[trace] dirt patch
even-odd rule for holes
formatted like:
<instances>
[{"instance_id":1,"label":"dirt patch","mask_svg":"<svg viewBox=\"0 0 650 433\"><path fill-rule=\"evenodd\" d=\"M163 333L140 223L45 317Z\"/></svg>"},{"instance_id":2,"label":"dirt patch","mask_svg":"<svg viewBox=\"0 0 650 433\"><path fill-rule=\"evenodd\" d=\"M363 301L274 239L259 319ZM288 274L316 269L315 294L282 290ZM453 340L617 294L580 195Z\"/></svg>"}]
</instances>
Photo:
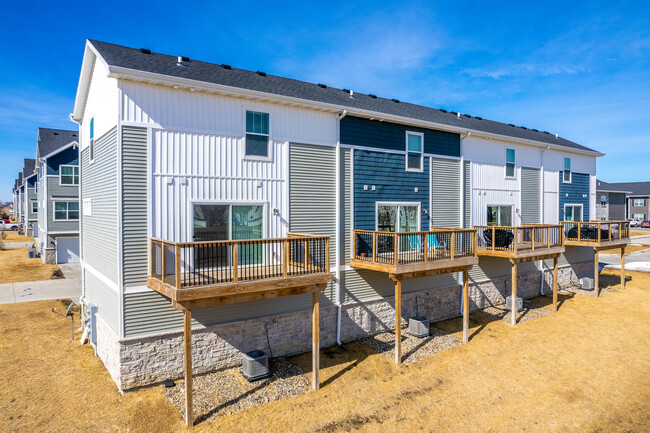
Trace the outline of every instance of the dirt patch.
<instances>
[{"instance_id":1,"label":"dirt patch","mask_svg":"<svg viewBox=\"0 0 650 433\"><path fill-rule=\"evenodd\" d=\"M249 408L263 405L283 398L296 396L307 392L310 388L310 383L300 370L283 357L270 359L269 367L271 378L250 382L244 378L239 368L234 368L195 377L193 383L193 409L198 423ZM185 416L184 381L178 381L175 387L163 388L165 394L178 409L183 417Z\"/></svg>"},{"instance_id":2,"label":"dirt patch","mask_svg":"<svg viewBox=\"0 0 650 433\"><path fill-rule=\"evenodd\" d=\"M650 421L650 347L647 340L650 333L650 274L631 272L627 287L600 298L559 293L560 311L513 326L481 313L470 315L470 343L443 350L420 361L399 366L363 343L356 342L321 350L321 391L303 394L211 418L195 426L192 432L280 431L284 432L343 431L381 432L408 431L530 431L613 432L646 431ZM64 311L66 305L58 301L43 301L0 306L0 431L24 431L171 432L188 431L177 408L170 402L161 386L120 395L100 359L93 356L93 349L70 340L70 321L50 313L52 306ZM311 353L288 358L311 380ZM457 338L462 330L461 318L434 324ZM546 296L527 301L548 310L550 299ZM202 392L197 384L195 397ZM607 275L617 276L604 271L601 280Z\"/></svg>"},{"instance_id":3,"label":"dirt patch","mask_svg":"<svg viewBox=\"0 0 650 433\"><path fill-rule=\"evenodd\" d=\"M27 247L19 247L0 250L0 283L45 280L55 278L53 274L60 271L57 265L53 265L43 264L40 258L31 259L27 258Z\"/></svg>"}]
</instances>

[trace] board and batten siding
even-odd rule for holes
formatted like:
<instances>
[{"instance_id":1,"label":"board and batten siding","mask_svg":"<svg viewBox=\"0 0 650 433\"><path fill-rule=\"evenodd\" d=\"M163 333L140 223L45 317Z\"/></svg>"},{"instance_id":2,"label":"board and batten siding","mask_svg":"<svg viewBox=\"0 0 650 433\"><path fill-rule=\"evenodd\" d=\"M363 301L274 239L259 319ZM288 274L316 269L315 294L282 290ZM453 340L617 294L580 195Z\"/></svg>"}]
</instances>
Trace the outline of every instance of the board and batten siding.
<instances>
[{"instance_id":1,"label":"board and batten siding","mask_svg":"<svg viewBox=\"0 0 650 433\"><path fill-rule=\"evenodd\" d=\"M82 199L91 199L92 215L84 215L83 209L80 213L82 231L81 238L83 261L112 282L118 284L117 253L118 249L117 216L118 195L117 190L117 128L113 128L107 133L95 141L95 158L93 163L89 162L89 148L82 150L81 155L82 162L81 176Z\"/></svg>"},{"instance_id":2,"label":"board and batten siding","mask_svg":"<svg viewBox=\"0 0 650 433\"><path fill-rule=\"evenodd\" d=\"M79 220L74 220L70 221L66 220L54 220L54 211L53 209L55 201L63 201L68 200L75 201L79 200L79 186L64 185L60 185L60 180L58 176L57 177L47 176L47 184L48 200L46 206L48 207L47 212L47 226L48 232L70 231L75 232L79 232Z\"/></svg>"},{"instance_id":3,"label":"board and batten siding","mask_svg":"<svg viewBox=\"0 0 650 433\"><path fill-rule=\"evenodd\" d=\"M541 201L540 197L541 185L540 170L535 168L521 167L521 216L522 224L539 223L540 221L540 209Z\"/></svg>"},{"instance_id":4,"label":"board and batten siding","mask_svg":"<svg viewBox=\"0 0 650 433\"><path fill-rule=\"evenodd\" d=\"M471 176L472 182L472 224L477 225L483 225L487 224L487 207L491 205L507 205L512 206L512 225L519 225L518 217L515 211L519 206L520 193L519 188L520 169L517 167L517 176L515 179L505 178L505 165L472 162Z\"/></svg>"},{"instance_id":5,"label":"board and batten siding","mask_svg":"<svg viewBox=\"0 0 650 433\"><path fill-rule=\"evenodd\" d=\"M472 165L471 161L464 161L464 176L463 180L464 184L464 228L471 228L472 224L471 214L472 208L471 206L472 202L472 190L471 175Z\"/></svg>"},{"instance_id":6,"label":"board and batten siding","mask_svg":"<svg viewBox=\"0 0 650 433\"><path fill-rule=\"evenodd\" d=\"M435 227L459 227L460 223L460 189L461 185L460 172L460 160L436 158L431 158L431 183L432 187L431 196L432 207L431 214L431 224Z\"/></svg>"},{"instance_id":7,"label":"board and batten siding","mask_svg":"<svg viewBox=\"0 0 650 433\"><path fill-rule=\"evenodd\" d=\"M549 171L545 169L543 174L544 178L544 217L543 222L546 224L557 224L559 221L558 217L559 183L558 185L559 177L559 172L555 171Z\"/></svg>"},{"instance_id":8,"label":"board and batten siding","mask_svg":"<svg viewBox=\"0 0 650 433\"><path fill-rule=\"evenodd\" d=\"M122 177L123 261L123 277L125 286L146 285L148 273L148 236L147 223L148 219L147 184L147 128L124 126L122 130Z\"/></svg>"}]
</instances>

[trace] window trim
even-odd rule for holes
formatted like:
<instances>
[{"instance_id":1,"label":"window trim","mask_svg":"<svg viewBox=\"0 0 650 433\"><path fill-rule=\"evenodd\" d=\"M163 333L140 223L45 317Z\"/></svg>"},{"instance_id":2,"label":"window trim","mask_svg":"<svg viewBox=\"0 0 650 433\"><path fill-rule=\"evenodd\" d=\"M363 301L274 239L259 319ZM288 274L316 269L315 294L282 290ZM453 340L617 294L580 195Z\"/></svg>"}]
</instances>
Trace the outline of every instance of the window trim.
<instances>
[{"instance_id":1,"label":"window trim","mask_svg":"<svg viewBox=\"0 0 650 433\"><path fill-rule=\"evenodd\" d=\"M416 231L421 231L422 226L421 215L421 208L422 202L408 202L386 201L375 201L375 231L379 231L378 224L378 206L416 206L417 208L417 224L418 230ZM400 227L399 214L399 209L398 212L398 219L396 222L396 227ZM401 232L395 232L398 233L403 233Z\"/></svg>"},{"instance_id":2,"label":"window trim","mask_svg":"<svg viewBox=\"0 0 650 433\"><path fill-rule=\"evenodd\" d=\"M242 115L243 125L242 155L242 159L256 161L272 161L272 149L271 145L272 139L272 121L270 111L262 111L262 109L253 107L243 107L243 111ZM259 113L266 114L268 117L269 129L268 134L262 134L247 131L246 118L247 112ZM255 155L248 155L246 152L246 142L248 134L252 135L263 136L267 138L267 156Z\"/></svg>"},{"instance_id":3,"label":"window trim","mask_svg":"<svg viewBox=\"0 0 650 433\"><path fill-rule=\"evenodd\" d=\"M642 213L640 214L634 213L633 215L633 219L635 219L637 221L644 221L645 216L646 215ZM635 218L638 216L642 216L641 217L640 219Z\"/></svg>"},{"instance_id":4,"label":"window trim","mask_svg":"<svg viewBox=\"0 0 650 433\"><path fill-rule=\"evenodd\" d=\"M602 206L606 206L608 204L607 195L603 194L601 194L600 199L600 205ZM603 199L604 197L604 201Z\"/></svg>"},{"instance_id":5,"label":"window trim","mask_svg":"<svg viewBox=\"0 0 650 433\"><path fill-rule=\"evenodd\" d=\"M563 157L562 183L572 184L572 162L571 157ZM569 176L569 180L567 181L566 182L564 174L567 170L566 169L566 162L567 158L569 161L569 170L568 168Z\"/></svg>"},{"instance_id":6,"label":"window trim","mask_svg":"<svg viewBox=\"0 0 650 433\"><path fill-rule=\"evenodd\" d=\"M423 172L424 168L424 133L420 132L405 130L405 171L410 172ZM419 152L420 156L420 168L413 168L409 167L408 162L409 154L417 154L418 152L413 151L409 151L408 146L408 141L409 135L415 135L421 137L421 151Z\"/></svg>"},{"instance_id":7,"label":"window trim","mask_svg":"<svg viewBox=\"0 0 650 433\"><path fill-rule=\"evenodd\" d=\"M566 221L566 208L569 207L580 207L581 211L580 212L580 221L571 221L574 222L585 222L584 219L584 204L578 203L565 203L563 207L563 221Z\"/></svg>"},{"instance_id":8,"label":"window trim","mask_svg":"<svg viewBox=\"0 0 650 433\"><path fill-rule=\"evenodd\" d=\"M633 198L633 207L645 207L645 199L643 198ZM641 200L642 204L638 205L636 204L637 200Z\"/></svg>"},{"instance_id":9,"label":"window trim","mask_svg":"<svg viewBox=\"0 0 650 433\"><path fill-rule=\"evenodd\" d=\"M36 200L31 200L32 208L31 212L34 213L38 213L38 201ZM36 210L34 210L34 205L36 205Z\"/></svg>"},{"instance_id":10,"label":"window trim","mask_svg":"<svg viewBox=\"0 0 650 433\"><path fill-rule=\"evenodd\" d=\"M268 211L269 207L269 203L265 201L244 201L202 200L190 200L188 208L188 220L190 223L188 229L188 239L192 242L194 238L194 205L226 205L230 207L229 212L229 222L232 222L232 206L262 206L264 215L263 232L263 239L268 238L270 220L270 216ZM232 228L230 223L228 233L229 240L232 240Z\"/></svg>"},{"instance_id":11,"label":"window trim","mask_svg":"<svg viewBox=\"0 0 650 433\"><path fill-rule=\"evenodd\" d=\"M52 209L53 213L52 216L52 220L56 222L59 221L79 221L79 217L75 219L71 218L69 218L69 211L70 211L68 206L66 206L66 217L67 218L63 219L56 218L56 203L78 203L78 208L79 206L79 200L76 200L73 199L69 200L53 200L52 205ZM81 215L81 208L76 211ZM61 210L58 211L61 212Z\"/></svg>"},{"instance_id":12,"label":"window trim","mask_svg":"<svg viewBox=\"0 0 650 433\"><path fill-rule=\"evenodd\" d=\"M496 227L514 227L515 225L514 219L515 213L515 205L514 205L510 203L489 203L485 205L485 211L484 215L486 216L486 220L485 225L489 225L489 223L487 219L487 214L489 206L490 207L510 207L510 214L511 226L504 226L497 223Z\"/></svg>"},{"instance_id":13,"label":"window trim","mask_svg":"<svg viewBox=\"0 0 650 433\"><path fill-rule=\"evenodd\" d=\"M504 178L507 179L516 179L517 177L516 164L516 149L514 148L508 148L506 147L504 151L504 158L505 162L504 171ZM514 160L512 163L508 162L507 153L508 155L508 150L512 150L514 154ZM507 172L508 164L512 164L513 166L513 174L512 176L508 176Z\"/></svg>"},{"instance_id":14,"label":"window trim","mask_svg":"<svg viewBox=\"0 0 650 433\"><path fill-rule=\"evenodd\" d=\"M65 164L63 164L59 166L59 186L79 186L80 176L80 174L79 165ZM64 167L72 167L73 169L73 175L72 173L73 181L74 183L74 168L77 168L79 174L76 175L78 182L76 183L66 184L62 183L62 175L63 177L62 170L60 170ZM65 175L68 176L70 175Z\"/></svg>"}]
</instances>

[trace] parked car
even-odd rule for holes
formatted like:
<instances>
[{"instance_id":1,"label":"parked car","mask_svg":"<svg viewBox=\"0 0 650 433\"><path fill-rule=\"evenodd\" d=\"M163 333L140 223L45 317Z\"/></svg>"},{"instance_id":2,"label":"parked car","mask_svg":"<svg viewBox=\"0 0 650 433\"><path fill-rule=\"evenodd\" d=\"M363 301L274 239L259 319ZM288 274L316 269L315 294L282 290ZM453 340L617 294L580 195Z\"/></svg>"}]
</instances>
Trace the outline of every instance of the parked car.
<instances>
[{"instance_id":1,"label":"parked car","mask_svg":"<svg viewBox=\"0 0 650 433\"><path fill-rule=\"evenodd\" d=\"M12 223L7 221L9 220L4 220L0 221L0 230L13 230L15 231L23 228L21 223Z\"/></svg>"},{"instance_id":2,"label":"parked car","mask_svg":"<svg viewBox=\"0 0 650 433\"><path fill-rule=\"evenodd\" d=\"M628 218L627 221L628 222L630 227L637 227L639 225L639 221L636 220L631 218Z\"/></svg>"},{"instance_id":3,"label":"parked car","mask_svg":"<svg viewBox=\"0 0 650 433\"><path fill-rule=\"evenodd\" d=\"M640 227L645 228L650 228L650 221L643 221L642 223L641 221Z\"/></svg>"}]
</instances>

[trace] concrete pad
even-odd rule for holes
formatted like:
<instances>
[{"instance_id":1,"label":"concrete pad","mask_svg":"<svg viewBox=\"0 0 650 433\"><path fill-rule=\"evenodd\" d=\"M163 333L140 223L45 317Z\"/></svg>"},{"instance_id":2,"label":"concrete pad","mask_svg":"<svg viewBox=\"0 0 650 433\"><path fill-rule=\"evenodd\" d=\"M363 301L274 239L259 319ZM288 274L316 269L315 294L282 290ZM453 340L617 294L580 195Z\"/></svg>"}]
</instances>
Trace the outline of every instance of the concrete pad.
<instances>
[{"instance_id":1,"label":"concrete pad","mask_svg":"<svg viewBox=\"0 0 650 433\"><path fill-rule=\"evenodd\" d=\"M625 265L626 271L649 272L650 272L650 262L636 262L630 263ZM619 265L612 264L605 266L605 269L615 269L620 270L621 266Z\"/></svg>"},{"instance_id":2,"label":"concrete pad","mask_svg":"<svg viewBox=\"0 0 650 433\"><path fill-rule=\"evenodd\" d=\"M13 303L55 299L64 298L73 298L78 299L81 295L81 269L79 263L72 263L59 265L59 266L66 278L62 279L10 283L0 284L0 304L5 303Z\"/></svg>"}]
</instances>

